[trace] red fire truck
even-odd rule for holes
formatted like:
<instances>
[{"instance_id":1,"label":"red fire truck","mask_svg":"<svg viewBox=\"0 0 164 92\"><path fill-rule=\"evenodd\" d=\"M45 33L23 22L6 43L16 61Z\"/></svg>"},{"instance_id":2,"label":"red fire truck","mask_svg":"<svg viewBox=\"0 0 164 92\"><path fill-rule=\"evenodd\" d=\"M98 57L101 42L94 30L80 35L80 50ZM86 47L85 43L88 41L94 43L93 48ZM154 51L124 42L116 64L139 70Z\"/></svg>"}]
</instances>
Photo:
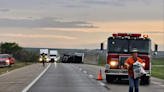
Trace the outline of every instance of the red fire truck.
<instances>
[{"instance_id":1,"label":"red fire truck","mask_svg":"<svg viewBox=\"0 0 164 92\"><path fill-rule=\"evenodd\" d=\"M106 75L106 81L109 82L113 82L115 80L120 80L124 78L125 80L128 76L128 70L124 68L124 64L127 58L132 56L130 52L132 48L137 48L139 53L139 57L144 61L143 66L146 72L147 72L146 76L142 76L141 79L142 83L147 84L151 83L150 82L151 70L151 64L150 60L151 54L151 41L148 37L148 35L143 35L143 39L141 36L141 34L131 34L123 33L119 33L117 34L113 34L113 36L108 38L107 43L107 54L106 69L105 71ZM103 50L103 43L101 43L101 50ZM156 49L155 51L157 51L157 45L155 45Z\"/></svg>"}]
</instances>

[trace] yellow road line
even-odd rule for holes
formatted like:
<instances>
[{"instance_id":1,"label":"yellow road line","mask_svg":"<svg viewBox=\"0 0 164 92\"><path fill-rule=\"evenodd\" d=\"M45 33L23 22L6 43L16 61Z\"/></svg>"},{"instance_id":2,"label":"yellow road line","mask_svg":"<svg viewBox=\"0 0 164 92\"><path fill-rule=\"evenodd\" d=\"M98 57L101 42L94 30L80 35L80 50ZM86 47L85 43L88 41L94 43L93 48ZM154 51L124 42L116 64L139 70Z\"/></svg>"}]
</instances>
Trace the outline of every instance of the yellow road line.
<instances>
[{"instance_id":1,"label":"yellow road line","mask_svg":"<svg viewBox=\"0 0 164 92\"><path fill-rule=\"evenodd\" d=\"M151 83L153 83L160 86L164 87L164 85L163 85L160 83L151 81Z\"/></svg>"}]
</instances>

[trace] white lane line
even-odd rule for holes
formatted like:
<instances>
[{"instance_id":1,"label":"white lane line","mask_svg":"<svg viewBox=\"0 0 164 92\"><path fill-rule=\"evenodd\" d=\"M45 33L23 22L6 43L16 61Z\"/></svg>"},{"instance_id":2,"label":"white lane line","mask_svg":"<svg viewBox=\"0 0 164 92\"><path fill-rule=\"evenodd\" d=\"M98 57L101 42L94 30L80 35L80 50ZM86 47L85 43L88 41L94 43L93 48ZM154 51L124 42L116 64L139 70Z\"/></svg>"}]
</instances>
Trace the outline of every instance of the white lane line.
<instances>
[{"instance_id":1,"label":"white lane line","mask_svg":"<svg viewBox=\"0 0 164 92\"><path fill-rule=\"evenodd\" d=\"M162 84L158 82L159 83L151 81L151 83L153 83L160 86L164 87L164 85L162 85Z\"/></svg>"},{"instance_id":2,"label":"white lane line","mask_svg":"<svg viewBox=\"0 0 164 92\"><path fill-rule=\"evenodd\" d=\"M93 75L88 75L91 77L93 77Z\"/></svg>"},{"instance_id":3,"label":"white lane line","mask_svg":"<svg viewBox=\"0 0 164 92\"><path fill-rule=\"evenodd\" d=\"M47 70L50 66L51 64L51 63L45 68L47 69L43 69L45 70L41 73L40 74L40 75L35 78L28 86L21 91L22 92L27 92L35 83Z\"/></svg>"},{"instance_id":4,"label":"white lane line","mask_svg":"<svg viewBox=\"0 0 164 92\"><path fill-rule=\"evenodd\" d=\"M82 70L82 68L79 68L79 70Z\"/></svg>"},{"instance_id":5,"label":"white lane line","mask_svg":"<svg viewBox=\"0 0 164 92\"><path fill-rule=\"evenodd\" d=\"M103 86L105 86L105 84L100 81L97 81Z\"/></svg>"},{"instance_id":6,"label":"white lane line","mask_svg":"<svg viewBox=\"0 0 164 92\"><path fill-rule=\"evenodd\" d=\"M88 72L84 71L82 72L86 73Z\"/></svg>"}]
</instances>

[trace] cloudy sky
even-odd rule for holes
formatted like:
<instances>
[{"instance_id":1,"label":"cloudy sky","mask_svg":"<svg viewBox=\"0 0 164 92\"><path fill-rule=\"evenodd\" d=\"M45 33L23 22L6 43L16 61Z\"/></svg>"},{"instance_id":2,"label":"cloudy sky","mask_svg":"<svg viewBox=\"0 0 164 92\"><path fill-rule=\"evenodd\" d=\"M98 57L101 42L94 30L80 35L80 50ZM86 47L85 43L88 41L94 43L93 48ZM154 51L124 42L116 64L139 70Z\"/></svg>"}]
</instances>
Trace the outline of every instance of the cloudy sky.
<instances>
[{"instance_id":1,"label":"cloudy sky","mask_svg":"<svg viewBox=\"0 0 164 92\"><path fill-rule=\"evenodd\" d=\"M101 42L105 40L114 33L122 32L133 33L137 33L148 34L152 41L159 45L159 50L163 50L164 45L163 16L164 11L163 8L164 4L163 0L0 0L0 42L17 42L20 46L27 47L39 47L62 48L76 48L85 49L83 48L92 49L98 49Z\"/></svg>"}]
</instances>

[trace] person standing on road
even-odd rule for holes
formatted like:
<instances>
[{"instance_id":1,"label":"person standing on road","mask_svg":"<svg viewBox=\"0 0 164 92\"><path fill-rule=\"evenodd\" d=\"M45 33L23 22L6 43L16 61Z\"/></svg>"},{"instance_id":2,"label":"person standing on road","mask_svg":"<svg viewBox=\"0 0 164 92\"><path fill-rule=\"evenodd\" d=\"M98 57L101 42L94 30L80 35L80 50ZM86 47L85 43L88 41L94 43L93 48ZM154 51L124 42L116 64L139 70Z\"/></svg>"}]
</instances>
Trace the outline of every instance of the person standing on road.
<instances>
[{"instance_id":1,"label":"person standing on road","mask_svg":"<svg viewBox=\"0 0 164 92\"><path fill-rule=\"evenodd\" d=\"M137 48L133 48L131 52L132 57L130 57L126 60L125 65L125 69L128 69L128 73L129 85L129 92L133 92L133 87L135 87L135 92L139 92L140 78L138 78L134 79L133 64L134 63L137 61L138 61L142 64L143 63L142 59L138 57L138 49Z\"/></svg>"},{"instance_id":2,"label":"person standing on road","mask_svg":"<svg viewBox=\"0 0 164 92\"><path fill-rule=\"evenodd\" d=\"M46 60L45 55L46 54L42 53L42 59L43 67L45 66L45 62Z\"/></svg>"}]
</instances>

